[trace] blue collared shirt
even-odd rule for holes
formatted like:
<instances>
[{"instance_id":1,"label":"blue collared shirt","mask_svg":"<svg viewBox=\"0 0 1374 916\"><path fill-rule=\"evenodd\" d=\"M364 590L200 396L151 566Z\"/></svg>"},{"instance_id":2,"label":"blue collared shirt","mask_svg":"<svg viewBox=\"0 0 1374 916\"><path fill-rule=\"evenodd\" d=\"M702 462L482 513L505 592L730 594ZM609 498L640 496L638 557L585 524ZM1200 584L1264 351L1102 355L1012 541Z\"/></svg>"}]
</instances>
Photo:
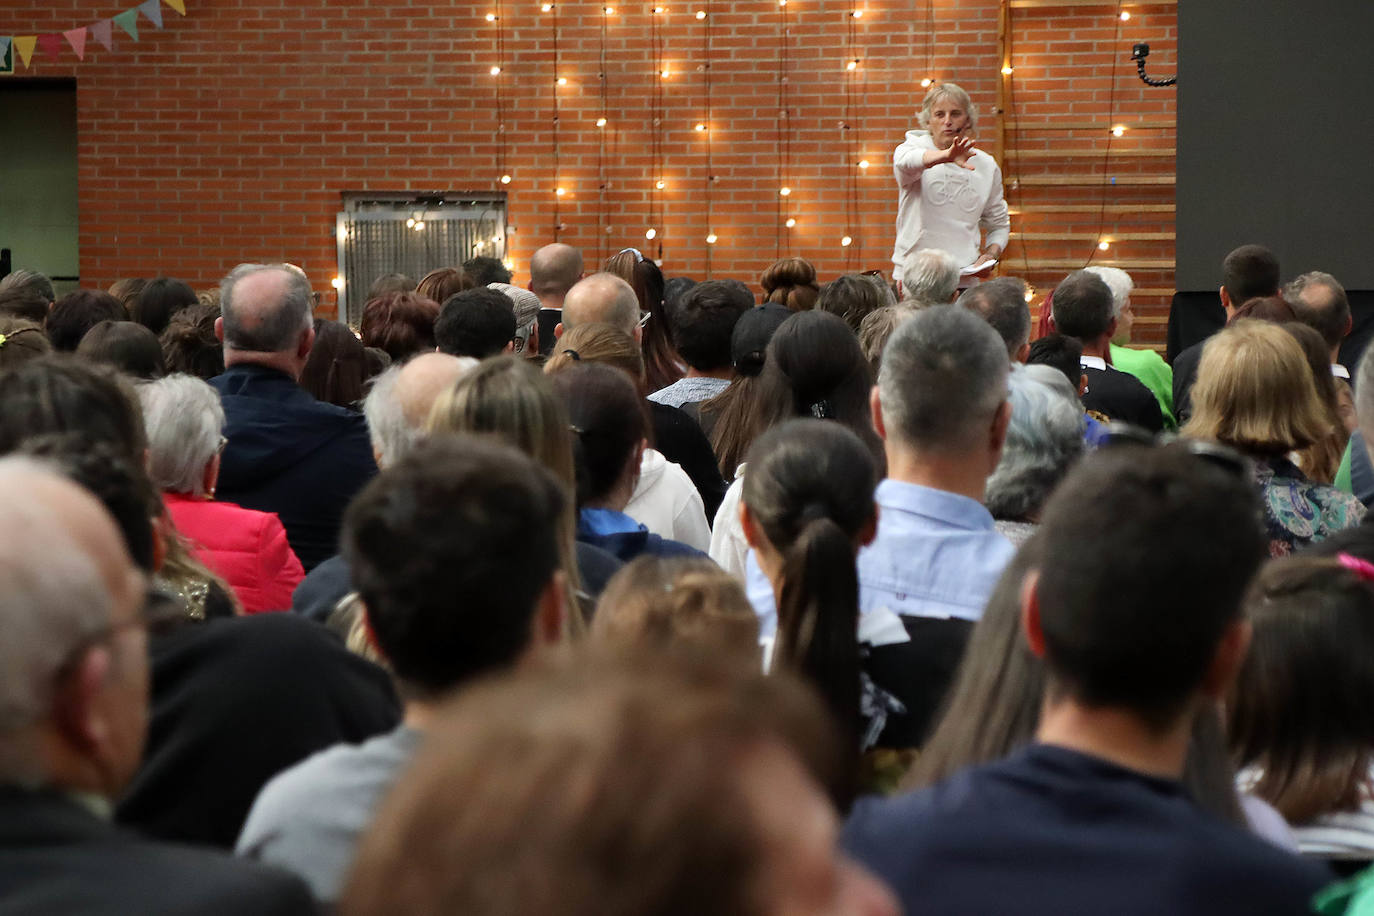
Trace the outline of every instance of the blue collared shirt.
<instances>
[{"instance_id":1,"label":"blue collared shirt","mask_svg":"<svg viewBox=\"0 0 1374 916\"><path fill-rule=\"evenodd\" d=\"M858 554L859 602L861 615L884 607L897 615L978 620L1002 571L1015 553L1015 547L995 529L992 516L982 504L959 494L889 479L881 482L874 493L880 512L876 540ZM762 572L751 549L746 564L747 593L760 621L760 637L771 637L776 631L776 604L770 583Z\"/></svg>"}]
</instances>

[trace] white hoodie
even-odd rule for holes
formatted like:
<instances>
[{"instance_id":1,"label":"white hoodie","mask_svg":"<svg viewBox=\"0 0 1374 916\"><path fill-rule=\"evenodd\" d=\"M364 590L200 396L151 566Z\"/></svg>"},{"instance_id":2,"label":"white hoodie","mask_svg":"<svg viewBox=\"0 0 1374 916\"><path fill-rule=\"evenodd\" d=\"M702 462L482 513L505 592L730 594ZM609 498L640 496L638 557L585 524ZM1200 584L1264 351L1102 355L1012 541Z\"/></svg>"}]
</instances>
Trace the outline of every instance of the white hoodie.
<instances>
[{"instance_id":1,"label":"white hoodie","mask_svg":"<svg viewBox=\"0 0 1374 916\"><path fill-rule=\"evenodd\" d=\"M710 545L711 533L705 517L703 501L687 473L678 464L670 462L657 450L645 448L641 462L640 475L631 499L624 512L655 534L667 539L678 541L705 552Z\"/></svg>"},{"instance_id":2,"label":"white hoodie","mask_svg":"<svg viewBox=\"0 0 1374 916\"><path fill-rule=\"evenodd\" d=\"M929 132L922 130L907 131L905 141L893 152L894 176L900 189L893 260L895 281L901 278L906 260L918 249L937 248L948 252L961 268L970 265L980 255L980 226L987 231L987 245L996 244L1005 250L1009 237L1010 220L1003 194L1002 175L995 158L977 149L968 162L974 166L972 171L949 162L926 168L923 160L924 152L936 149Z\"/></svg>"}]
</instances>

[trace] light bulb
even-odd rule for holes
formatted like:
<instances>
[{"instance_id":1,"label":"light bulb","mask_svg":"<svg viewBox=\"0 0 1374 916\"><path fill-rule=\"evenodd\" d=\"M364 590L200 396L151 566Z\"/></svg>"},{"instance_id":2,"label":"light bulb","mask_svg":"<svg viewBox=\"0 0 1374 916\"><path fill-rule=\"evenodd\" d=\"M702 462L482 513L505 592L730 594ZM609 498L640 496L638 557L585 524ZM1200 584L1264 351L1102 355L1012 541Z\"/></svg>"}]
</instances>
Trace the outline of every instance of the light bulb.
<instances>
[{"instance_id":1,"label":"light bulb","mask_svg":"<svg viewBox=\"0 0 1374 916\"><path fill-rule=\"evenodd\" d=\"M1122 137L1126 131L1125 127L1121 125L1116 125L1112 130L1112 134L1116 137Z\"/></svg>"},{"instance_id":2,"label":"light bulb","mask_svg":"<svg viewBox=\"0 0 1374 916\"><path fill-rule=\"evenodd\" d=\"M699 132L706 130L706 124L698 122L695 126L695 130Z\"/></svg>"},{"instance_id":3,"label":"light bulb","mask_svg":"<svg viewBox=\"0 0 1374 916\"><path fill-rule=\"evenodd\" d=\"M541 6L541 10L544 12L550 12L553 7L551 3L546 3Z\"/></svg>"},{"instance_id":4,"label":"light bulb","mask_svg":"<svg viewBox=\"0 0 1374 916\"><path fill-rule=\"evenodd\" d=\"M658 180L655 185L656 189L662 190L666 187L666 183L662 180Z\"/></svg>"},{"instance_id":5,"label":"light bulb","mask_svg":"<svg viewBox=\"0 0 1374 916\"><path fill-rule=\"evenodd\" d=\"M604 10L605 15L612 15L616 12L613 7L607 6Z\"/></svg>"},{"instance_id":6,"label":"light bulb","mask_svg":"<svg viewBox=\"0 0 1374 916\"><path fill-rule=\"evenodd\" d=\"M923 78L920 84L922 88L927 88L931 86L932 82L931 78Z\"/></svg>"},{"instance_id":7,"label":"light bulb","mask_svg":"<svg viewBox=\"0 0 1374 916\"><path fill-rule=\"evenodd\" d=\"M787 3L787 0L779 0L779 6L782 7L786 7Z\"/></svg>"},{"instance_id":8,"label":"light bulb","mask_svg":"<svg viewBox=\"0 0 1374 916\"><path fill-rule=\"evenodd\" d=\"M568 83L566 77L559 77L556 81L557 85L564 86Z\"/></svg>"},{"instance_id":9,"label":"light bulb","mask_svg":"<svg viewBox=\"0 0 1374 916\"><path fill-rule=\"evenodd\" d=\"M422 231L425 227L425 222L422 220L417 220L414 227L416 231Z\"/></svg>"},{"instance_id":10,"label":"light bulb","mask_svg":"<svg viewBox=\"0 0 1374 916\"><path fill-rule=\"evenodd\" d=\"M663 69L660 74L661 78L667 79L671 72L667 69Z\"/></svg>"},{"instance_id":11,"label":"light bulb","mask_svg":"<svg viewBox=\"0 0 1374 916\"><path fill-rule=\"evenodd\" d=\"M868 169L870 164L868 160L864 159L859 161L858 166L861 169Z\"/></svg>"},{"instance_id":12,"label":"light bulb","mask_svg":"<svg viewBox=\"0 0 1374 916\"><path fill-rule=\"evenodd\" d=\"M515 267L515 263L513 259L506 259L503 263L503 265L507 270L514 271Z\"/></svg>"},{"instance_id":13,"label":"light bulb","mask_svg":"<svg viewBox=\"0 0 1374 916\"><path fill-rule=\"evenodd\" d=\"M1099 250L1104 251L1104 252L1110 249L1110 241L1103 239L1105 240L1100 241L1098 245Z\"/></svg>"},{"instance_id":14,"label":"light bulb","mask_svg":"<svg viewBox=\"0 0 1374 916\"><path fill-rule=\"evenodd\" d=\"M556 196L564 196L566 193L566 189L560 186L555 189Z\"/></svg>"},{"instance_id":15,"label":"light bulb","mask_svg":"<svg viewBox=\"0 0 1374 916\"><path fill-rule=\"evenodd\" d=\"M856 69L858 65L858 61L856 58L855 60L851 60L847 63L846 68L847 70L852 71Z\"/></svg>"},{"instance_id":16,"label":"light bulb","mask_svg":"<svg viewBox=\"0 0 1374 916\"><path fill-rule=\"evenodd\" d=\"M332 287L337 290L342 290L345 284L344 277L336 275L331 281Z\"/></svg>"},{"instance_id":17,"label":"light bulb","mask_svg":"<svg viewBox=\"0 0 1374 916\"><path fill-rule=\"evenodd\" d=\"M502 72L500 66L493 65L490 69L490 74L494 76L498 75Z\"/></svg>"},{"instance_id":18,"label":"light bulb","mask_svg":"<svg viewBox=\"0 0 1374 916\"><path fill-rule=\"evenodd\" d=\"M1033 300L1035 293L1033 288L1027 288L1026 292L1024 297L1026 302L1029 303Z\"/></svg>"},{"instance_id":19,"label":"light bulb","mask_svg":"<svg viewBox=\"0 0 1374 916\"><path fill-rule=\"evenodd\" d=\"M791 195L791 188L786 186L780 188L779 192L780 196L786 197Z\"/></svg>"},{"instance_id":20,"label":"light bulb","mask_svg":"<svg viewBox=\"0 0 1374 916\"><path fill-rule=\"evenodd\" d=\"M599 128L605 128L607 121L603 116L596 121L596 126Z\"/></svg>"},{"instance_id":21,"label":"light bulb","mask_svg":"<svg viewBox=\"0 0 1374 916\"><path fill-rule=\"evenodd\" d=\"M793 218L788 218L785 222L785 226L788 228L793 228L796 224L796 220Z\"/></svg>"},{"instance_id":22,"label":"light bulb","mask_svg":"<svg viewBox=\"0 0 1374 916\"><path fill-rule=\"evenodd\" d=\"M485 17L486 21L491 22L496 21L496 16L492 13L488 13Z\"/></svg>"},{"instance_id":23,"label":"light bulb","mask_svg":"<svg viewBox=\"0 0 1374 916\"><path fill-rule=\"evenodd\" d=\"M645 238L649 240L653 240L656 236L656 229L650 227L645 233Z\"/></svg>"},{"instance_id":24,"label":"light bulb","mask_svg":"<svg viewBox=\"0 0 1374 916\"><path fill-rule=\"evenodd\" d=\"M706 244L715 244L717 240L716 234L712 232L706 236Z\"/></svg>"},{"instance_id":25,"label":"light bulb","mask_svg":"<svg viewBox=\"0 0 1374 916\"><path fill-rule=\"evenodd\" d=\"M500 178L500 182L503 184L509 184L512 180L512 176L508 174L503 174Z\"/></svg>"},{"instance_id":26,"label":"light bulb","mask_svg":"<svg viewBox=\"0 0 1374 916\"><path fill-rule=\"evenodd\" d=\"M493 236L491 240L493 244L498 244L501 240L500 236Z\"/></svg>"},{"instance_id":27,"label":"light bulb","mask_svg":"<svg viewBox=\"0 0 1374 916\"><path fill-rule=\"evenodd\" d=\"M408 218L406 222L407 228L413 228L416 224L416 220L413 218Z\"/></svg>"},{"instance_id":28,"label":"light bulb","mask_svg":"<svg viewBox=\"0 0 1374 916\"><path fill-rule=\"evenodd\" d=\"M841 239L841 243L842 247L849 247L852 243L852 238L847 235Z\"/></svg>"},{"instance_id":29,"label":"light bulb","mask_svg":"<svg viewBox=\"0 0 1374 916\"><path fill-rule=\"evenodd\" d=\"M661 14L664 8L655 6L652 11L655 14Z\"/></svg>"},{"instance_id":30,"label":"light bulb","mask_svg":"<svg viewBox=\"0 0 1374 916\"><path fill-rule=\"evenodd\" d=\"M703 10L698 10L695 15L696 20L704 20L706 17L706 12Z\"/></svg>"},{"instance_id":31,"label":"light bulb","mask_svg":"<svg viewBox=\"0 0 1374 916\"><path fill-rule=\"evenodd\" d=\"M1127 11L1122 11L1120 15L1121 21L1129 21L1132 15Z\"/></svg>"},{"instance_id":32,"label":"light bulb","mask_svg":"<svg viewBox=\"0 0 1374 916\"><path fill-rule=\"evenodd\" d=\"M1009 65L1001 67L1001 73L1005 76L1009 76L1013 74L1014 68Z\"/></svg>"},{"instance_id":33,"label":"light bulb","mask_svg":"<svg viewBox=\"0 0 1374 916\"><path fill-rule=\"evenodd\" d=\"M856 9L852 13L852 17L857 19L862 17L864 11Z\"/></svg>"}]
</instances>

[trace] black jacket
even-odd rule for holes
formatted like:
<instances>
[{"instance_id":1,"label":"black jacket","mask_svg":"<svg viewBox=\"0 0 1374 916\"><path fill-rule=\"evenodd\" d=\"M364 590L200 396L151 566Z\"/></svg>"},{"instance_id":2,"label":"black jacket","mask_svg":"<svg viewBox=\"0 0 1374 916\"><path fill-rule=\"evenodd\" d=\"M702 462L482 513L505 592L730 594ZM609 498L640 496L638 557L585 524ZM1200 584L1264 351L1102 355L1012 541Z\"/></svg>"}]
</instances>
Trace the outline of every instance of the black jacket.
<instances>
[{"instance_id":1,"label":"black jacket","mask_svg":"<svg viewBox=\"0 0 1374 916\"><path fill-rule=\"evenodd\" d=\"M273 916L316 913L316 907L306 886L292 875L212 851L147 841L100 819L69 798L56 793L0 788L0 916L104 916L173 916L205 916L246 913Z\"/></svg>"},{"instance_id":2,"label":"black jacket","mask_svg":"<svg viewBox=\"0 0 1374 916\"><path fill-rule=\"evenodd\" d=\"M1082 397L1083 407L1107 416L1110 420L1129 423L1153 432L1160 432L1163 428L1163 416L1158 401L1150 390L1132 375L1110 366L1103 370L1085 366L1081 370L1083 375L1087 376L1087 389Z\"/></svg>"},{"instance_id":3,"label":"black jacket","mask_svg":"<svg viewBox=\"0 0 1374 916\"><path fill-rule=\"evenodd\" d=\"M223 454L216 496L251 509L278 513L289 542L307 572L336 552L342 516L349 501L377 471L364 418L360 414L314 399L283 372L263 367L239 364L209 382L219 391L226 418L224 433L229 442Z\"/></svg>"}]
</instances>

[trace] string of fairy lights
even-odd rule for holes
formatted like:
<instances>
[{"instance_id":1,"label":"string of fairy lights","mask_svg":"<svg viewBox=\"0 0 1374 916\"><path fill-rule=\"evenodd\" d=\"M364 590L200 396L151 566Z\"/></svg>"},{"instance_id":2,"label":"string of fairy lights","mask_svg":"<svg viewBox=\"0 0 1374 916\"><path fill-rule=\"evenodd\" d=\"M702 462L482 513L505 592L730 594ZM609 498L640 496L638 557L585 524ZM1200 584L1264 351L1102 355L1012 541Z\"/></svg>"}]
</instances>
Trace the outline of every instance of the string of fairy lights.
<instances>
[{"instance_id":1,"label":"string of fairy lights","mask_svg":"<svg viewBox=\"0 0 1374 916\"><path fill-rule=\"evenodd\" d=\"M649 193L649 216L651 224L645 231L646 241L657 242L657 260L663 261L663 230L666 226L666 184L664 151L665 109L665 84L671 75L665 57L666 44L664 34L663 20L667 8L657 5L652 8L650 20L653 63L651 106L651 154L653 179Z\"/></svg>"},{"instance_id":2,"label":"string of fairy lights","mask_svg":"<svg viewBox=\"0 0 1374 916\"><path fill-rule=\"evenodd\" d=\"M861 52L858 36L858 23L863 14L863 9L857 5L845 13L846 39L846 73L841 131L845 160L843 187L844 203L844 233L840 242L845 251L845 270L852 270L855 259L859 254L859 247L853 244L859 221L860 208L858 187L860 167L857 121L863 102L859 97L864 75ZM865 169L868 164L863 160Z\"/></svg>"},{"instance_id":3,"label":"string of fairy lights","mask_svg":"<svg viewBox=\"0 0 1374 916\"><path fill-rule=\"evenodd\" d=\"M603 7L600 19L598 57L599 115L595 123L598 130L598 149L597 262L604 260L606 235L612 231L606 217L606 200L608 185L606 170L607 137L610 132L608 125L608 108L607 33L609 20L616 10L608 5Z\"/></svg>"},{"instance_id":4,"label":"string of fairy lights","mask_svg":"<svg viewBox=\"0 0 1374 916\"><path fill-rule=\"evenodd\" d=\"M713 33L710 0L706 0L703 8L696 11L695 18L704 23L703 36L704 112L705 120L696 124L696 129L705 134L705 155L704 200L707 231L705 238L705 276L709 279L711 275L711 252L718 239L714 226L713 203L713 190L715 179L713 160L713 108L712 79Z\"/></svg>"},{"instance_id":5,"label":"string of fairy lights","mask_svg":"<svg viewBox=\"0 0 1374 916\"><path fill-rule=\"evenodd\" d=\"M784 194L781 190L790 188L792 130L789 91L790 49L792 35L788 13L787 0L778 0L780 27L779 51L777 77L778 116L777 131L777 180L780 190L776 205L775 257L782 257L785 249L787 256L791 254L791 230L797 222L784 205L790 193Z\"/></svg>"}]
</instances>

